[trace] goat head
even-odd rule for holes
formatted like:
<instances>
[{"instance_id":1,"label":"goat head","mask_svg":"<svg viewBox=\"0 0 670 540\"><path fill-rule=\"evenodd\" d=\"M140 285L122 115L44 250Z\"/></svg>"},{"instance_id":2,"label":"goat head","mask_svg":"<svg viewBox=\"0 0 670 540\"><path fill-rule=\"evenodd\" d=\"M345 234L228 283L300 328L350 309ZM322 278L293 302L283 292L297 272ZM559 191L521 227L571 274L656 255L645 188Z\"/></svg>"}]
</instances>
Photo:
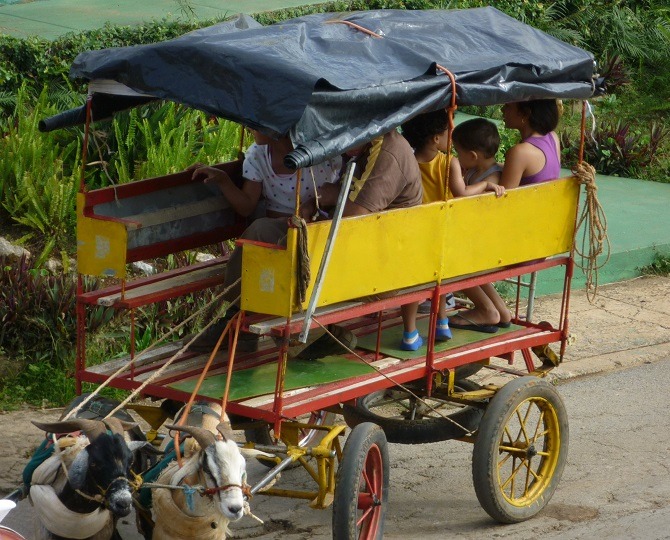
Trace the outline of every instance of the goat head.
<instances>
[{"instance_id":1,"label":"goat head","mask_svg":"<svg viewBox=\"0 0 670 540\"><path fill-rule=\"evenodd\" d=\"M170 429L179 430L192 435L201 448L199 459L199 466L202 471L206 486L213 494L214 498L218 500L219 511L227 518L232 521L238 520L243 516L244 504L243 487L246 483L246 462L235 442L231 440L217 440L214 434L208 430L192 426L185 426L165 425ZM187 470L181 475L175 475L176 478L186 476Z\"/></svg>"},{"instance_id":2,"label":"goat head","mask_svg":"<svg viewBox=\"0 0 670 540\"><path fill-rule=\"evenodd\" d=\"M73 419L66 421L49 423L33 422L36 427L49 433L70 433L81 431L89 438L89 444L77 454L69 468L68 479L69 489L64 490L61 498L68 508L75 511L88 511L94 502L90 499L99 499L117 518L130 514L132 502L131 490L128 478L132 461L132 451L136 445L129 446L119 432L124 428L121 422L115 419L104 422L98 420L80 419ZM107 432L108 426L112 434Z\"/></svg>"}]
</instances>

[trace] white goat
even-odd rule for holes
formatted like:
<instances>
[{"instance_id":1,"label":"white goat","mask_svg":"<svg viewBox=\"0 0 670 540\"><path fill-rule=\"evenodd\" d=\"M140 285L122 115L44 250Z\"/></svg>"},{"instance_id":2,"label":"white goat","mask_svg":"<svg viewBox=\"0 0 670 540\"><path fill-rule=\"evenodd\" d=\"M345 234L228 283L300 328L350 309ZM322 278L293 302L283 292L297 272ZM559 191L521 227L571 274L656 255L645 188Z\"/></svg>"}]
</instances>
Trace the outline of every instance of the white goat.
<instances>
[{"instance_id":1,"label":"white goat","mask_svg":"<svg viewBox=\"0 0 670 540\"><path fill-rule=\"evenodd\" d=\"M211 417L208 421L203 413L202 422L203 427L167 425L169 429L179 430L192 435L194 440L188 439L185 448L183 465L180 469L175 461L161 473L156 483L182 487L182 489L156 488L153 493L153 512L154 522L153 539L190 540L223 540L229 533L228 524L241 518L245 511L246 465L242 452L257 455L263 452L241 450L230 437L230 425L217 420L216 431L212 430ZM201 486L206 489L205 493L187 491L189 486Z\"/></svg>"}]
</instances>

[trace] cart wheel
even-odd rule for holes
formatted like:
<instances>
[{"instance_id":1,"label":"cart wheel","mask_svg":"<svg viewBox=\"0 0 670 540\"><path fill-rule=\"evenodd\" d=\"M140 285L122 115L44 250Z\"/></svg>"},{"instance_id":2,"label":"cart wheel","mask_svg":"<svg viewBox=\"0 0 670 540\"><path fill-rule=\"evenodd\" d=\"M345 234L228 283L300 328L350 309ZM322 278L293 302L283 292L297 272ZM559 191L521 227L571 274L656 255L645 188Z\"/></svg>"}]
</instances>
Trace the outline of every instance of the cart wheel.
<instances>
[{"instance_id":1,"label":"cart wheel","mask_svg":"<svg viewBox=\"0 0 670 540\"><path fill-rule=\"evenodd\" d=\"M246 441L262 445L274 445L273 428L268 424L264 424L260 427L244 430ZM316 446L327 433L326 431L314 429L303 429L301 432L301 437L298 444L302 447ZM310 414L308 419L304 419L305 423L317 425L332 425L335 421L335 413L324 411L315 411ZM276 463L274 460L261 457L257 457L258 462L270 468L274 467ZM288 469L300 466L300 462L294 461L286 468Z\"/></svg>"},{"instance_id":2,"label":"cart wheel","mask_svg":"<svg viewBox=\"0 0 670 540\"><path fill-rule=\"evenodd\" d=\"M370 539L379 539L383 538L384 520L388 502L389 467L387 442L382 428L371 423L363 423L353 429L346 442L337 474L333 507L332 527L334 540Z\"/></svg>"},{"instance_id":3,"label":"cart wheel","mask_svg":"<svg viewBox=\"0 0 670 540\"><path fill-rule=\"evenodd\" d=\"M430 407L419 401L405 389L398 387L375 392L358 399L355 405L344 404L342 413L347 424L352 427L364 422L372 422L382 427L389 442L404 444L418 444L442 441L461 437L476 430L483 413L482 409L471 406L465 406L442 399L436 395L426 400ZM471 391L481 388L475 382L465 380L455 382L455 389L462 391ZM421 389L416 392L420 396Z\"/></svg>"},{"instance_id":4,"label":"cart wheel","mask_svg":"<svg viewBox=\"0 0 670 540\"><path fill-rule=\"evenodd\" d=\"M567 415L562 399L554 386L542 379L526 376L507 383L491 400L480 423L473 451L472 470L474 487L480 504L491 517L502 523L516 523L533 517L548 503L558 485L567 457L569 436Z\"/></svg>"}]
</instances>

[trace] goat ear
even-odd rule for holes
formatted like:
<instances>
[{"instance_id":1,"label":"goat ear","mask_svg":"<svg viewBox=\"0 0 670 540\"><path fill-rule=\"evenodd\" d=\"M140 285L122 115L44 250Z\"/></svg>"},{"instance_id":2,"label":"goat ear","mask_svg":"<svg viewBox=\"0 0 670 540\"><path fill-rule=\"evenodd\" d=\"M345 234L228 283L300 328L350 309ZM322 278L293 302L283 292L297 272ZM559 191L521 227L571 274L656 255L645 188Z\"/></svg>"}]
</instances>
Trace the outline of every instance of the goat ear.
<instances>
[{"instance_id":1,"label":"goat ear","mask_svg":"<svg viewBox=\"0 0 670 540\"><path fill-rule=\"evenodd\" d=\"M86 475L88 470L89 458L88 450L84 449L75 457L70 467L68 474L69 478L68 479L71 486L75 489L81 489L84 487Z\"/></svg>"},{"instance_id":2,"label":"goat ear","mask_svg":"<svg viewBox=\"0 0 670 540\"><path fill-rule=\"evenodd\" d=\"M134 453L135 451L140 450L140 451L155 455L162 455L165 453L152 445L150 442L144 441L131 441L126 444L130 451Z\"/></svg>"},{"instance_id":3,"label":"goat ear","mask_svg":"<svg viewBox=\"0 0 670 540\"><path fill-rule=\"evenodd\" d=\"M222 435L224 441L232 439L233 434L231 426L229 422L220 422L216 428L218 432Z\"/></svg>"}]
</instances>

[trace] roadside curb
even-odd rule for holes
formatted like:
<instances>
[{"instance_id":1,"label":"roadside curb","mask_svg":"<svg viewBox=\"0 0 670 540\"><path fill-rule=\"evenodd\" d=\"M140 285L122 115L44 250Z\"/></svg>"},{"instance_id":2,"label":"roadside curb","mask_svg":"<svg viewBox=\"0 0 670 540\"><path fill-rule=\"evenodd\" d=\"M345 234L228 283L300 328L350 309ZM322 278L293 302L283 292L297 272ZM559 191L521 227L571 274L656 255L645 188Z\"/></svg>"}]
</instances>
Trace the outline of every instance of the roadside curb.
<instances>
[{"instance_id":1,"label":"roadside curb","mask_svg":"<svg viewBox=\"0 0 670 540\"><path fill-rule=\"evenodd\" d=\"M670 340L663 343L625 350L618 351L607 354L562 363L548 375L549 380L556 380L561 381L629 368L644 364L649 364L670 357Z\"/></svg>"}]
</instances>

